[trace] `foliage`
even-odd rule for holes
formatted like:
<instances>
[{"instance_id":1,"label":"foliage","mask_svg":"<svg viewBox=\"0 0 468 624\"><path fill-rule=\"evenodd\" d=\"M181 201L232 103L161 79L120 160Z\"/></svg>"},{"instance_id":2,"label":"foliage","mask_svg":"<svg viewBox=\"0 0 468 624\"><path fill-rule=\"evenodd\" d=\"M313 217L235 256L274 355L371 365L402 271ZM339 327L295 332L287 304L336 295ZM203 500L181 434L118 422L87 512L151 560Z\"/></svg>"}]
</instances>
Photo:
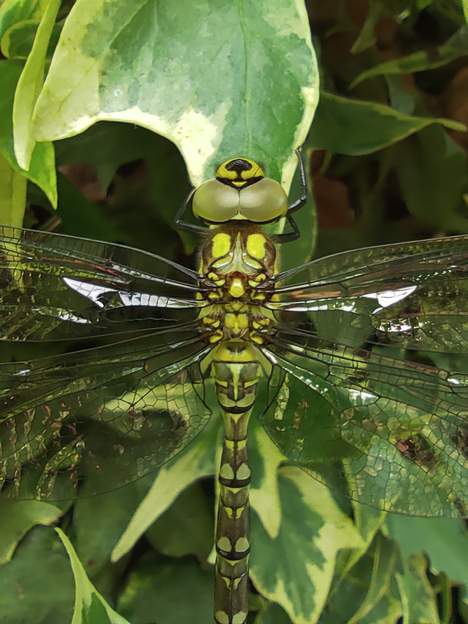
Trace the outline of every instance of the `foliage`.
<instances>
[{"instance_id":1,"label":"foliage","mask_svg":"<svg viewBox=\"0 0 468 624\"><path fill-rule=\"evenodd\" d=\"M3 0L0 13L0 221L132 244L190 264L196 240L175 231L171 219L193 185L211 176L213 164L237 152L264 161L269 174L289 186L296 162L292 147L304 140L313 197L298 218L303 238L284 250L283 265L294 266L310 257L366 245L468 231L467 103L468 91L467 0L334 0L327 2L292 0L259 0L252 11L248 2L212 0L182 3L165 0L107 0L91 1ZM0 622L38 624L129 622L133 624L206 622L211 618L213 504L218 432L216 423L154 477L102 496L60 505L0 502ZM252 580L252 620L259 624L394 624L445 624L466 618L466 528L458 521L390 516L345 500L296 468L284 465L282 455L254 422L251 436L253 529ZM51 524L60 525L71 565ZM321 98L307 138L318 95L320 71ZM319 62L318 69L311 51L309 27Z\"/></svg>"}]
</instances>

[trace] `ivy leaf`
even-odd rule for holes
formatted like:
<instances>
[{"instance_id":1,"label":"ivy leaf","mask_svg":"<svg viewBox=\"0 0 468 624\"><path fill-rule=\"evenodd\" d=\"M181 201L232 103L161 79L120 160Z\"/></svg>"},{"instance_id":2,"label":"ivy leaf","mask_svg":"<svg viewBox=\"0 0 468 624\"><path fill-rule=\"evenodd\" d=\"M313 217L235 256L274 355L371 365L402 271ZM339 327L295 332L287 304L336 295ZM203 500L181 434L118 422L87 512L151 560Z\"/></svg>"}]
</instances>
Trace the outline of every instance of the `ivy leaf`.
<instances>
[{"instance_id":1,"label":"ivy leaf","mask_svg":"<svg viewBox=\"0 0 468 624\"><path fill-rule=\"evenodd\" d=\"M39 22L35 20L23 20L11 26L2 37L0 44L0 50L5 58L19 60L26 60L32 48L36 34Z\"/></svg>"},{"instance_id":2,"label":"ivy leaf","mask_svg":"<svg viewBox=\"0 0 468 624\"><path fill-rule=\"evenodd\" d=\"M9 162L0 154L0 219L2 223L18 227L22 226L26 200L27 178L10 166Z\"/></svg>"},{"instance_id":3,"label":"ivy leaf","mask_svg":"<svg viewBox=\"0 0 468 624\"><path fill-rule=\"evenodd\" d=\"M57 14L62 0L49 0L36 33L34 43L18 82L13 105L13 126L15 153L18 163L26 171L29 167L35 143L32 133L32 114L37 98L42 87L47 51L50 38L52 34Z\"/></svg>"},{"instance_id":4,"label":"ivy leaf","mask_svg":"<svg viewBox=\"0 0 468 624\"><path fill-rule=\"evenodd\" d=\"M432 117L421 117L404 114L393 108L380 103L353 99L340 96L326 92L322 92L316 114L309 135L307 145L315 149L325 149L335 153L350 155L359 155L371 153L389 146L433 124L438 124L451 129L462 131L467 130L463 124L448 119Z\"/></svg>"},{"instance_id":5,"label":"ivy leaf","mask_svg":"<svg viewBox=\"0 0 468 624\"><path fill-rule=\"evenodd\" d=\"M118 608L133 624L198 624L210 622L212 618L212 601L213 575L211 570L202 570L194 559L186 558L179 560L159 560L150 555L142 558L132 570L128 577L128 581L119 599Z\"/></svg>"},{"instance_id":6,"label":"ivy leaf","mask_svg":"<svg viewBox=\"0 0 468 624\"><path fill-rule=\"evenodd\" d=\"M49 525L53 523L62 515L63 511L60 507L48 503L37 501L13 501L1 495L0 514L0 533L1 537L0 546L0 566L10 561L18 544L31 528L37 525Z\"/></svg>"},{"instance_id":7,"label":"ivy leaf","mask_svg":"<svg viewBox=\"0 0 468 624\"><path fill-rule=\"evenodd\" d=\"M56 530L66 550L70 560L75 581L75 599L73 615L71 624L130 624L111 608L90 582L80 561L69 539L61 529L57 528Z\"/></svg>"},{"instance_id":8,"label":"ivy leaf","mask_svg":"<svg viewBox=\"0 0 468 624\"><path fill-rule=\"evenodd\" d=\"M146 127L170 139L178 146L188 165L192 182L197 185L212 173L215 164L236 154L245 154L266 164L269 176L280 179L287 189L298 162L292 149L304 142L318 98L318 75L304 3L285 0L258 0L253 11L248 11L243 2L220 3L216 0L200 0L195 3L179 3L168 0L97 0L91 4L85 0L78 0L67 19L54 55L49 73L35 111L36 138L41 141L60 139L80 132L99 120L125 121Z\"/></svg>"},{"instance_id":9,"label":"ivy leaf","mask_svg":"<svg viewBox=\"0 0 468 624\"><path fill-rule=\"evenodd\" d=\"M431 50L415 52L406 56L379 64L359 74L350 85L350 89L352 89L365 80L375 76L397 74L408 74L440 67L468 54L468 26L463 26L444 44Z\"/></svg>"},{"instance_id":10,"label":"ivy leaf","mask_svg":"<svg viewBox=\"0 0 468 624\"><path fill-rule=\"evenodd\" d=\"M88 573L93 579L110 560L112 551L128 524L150 484L150 480L146 477L117 490L97 496L83 496L76 501L74 506L73 521L76 549ZM90 485L92 491L92 477Z\"/></svg>"},{"instance_id":11,"label":"ivy leaf","mask_svg":"<svg viewBox=\"0 0 468 624\"><path fill-rule=\"evenodd\" d=\"M396 576L402 600L403 610L403 620L409 624L417 624L427 622L434 624L439 624L440 622L437 606L435 592L428 579L426 573L426 560L423 555L415 556L408 558L403 562L404 572Z\"/></svg>"},{"instance_id":12,"label":"ivy leaf","mask_svg":"<svg viewBox=\"0 0 468 624\"><path fill-rule=\"evenodd\" d=\"M42 189L54 207L57 203L56 176L54 150L51 143L39 143L35 145L28 170L24 170L19 166L14 152L13 133L13 102L16 89L22 70L22 64L15 61L5 60L0 62L0 92L2 96L0 100L0 154L5 159L12 170L33 182ZM14 216L15 222L10 225L21 225L24 211L24 202L22 207L16 199ZM5 224L10 224L4 221Z\"/></svg>"},{"instance_id":13,"label":"ivy leaf","mask_svg":"<svg viewBox=\"0 0 468 624\"><path fill-rule=\"evenodd\" d=\"M379 0L369 0L369 7L366 19L357 38L352 46L351 51L353 54L357 54L373 46L376 43L375 28L385 9L385 5Z\"/></svg>"},{"instance_id":14,"label":"ivy leaf","mask_svg":"<svg viewBox=\"0 0 468 624\"><path fill-rule=\"evenodd\" d=\"M335 579L321 619L319 624L334 624L338 622L346 622L346 624L359 624L380 604L382 600L390 591L399 559L398 549L394 542L378 535L371 547L353 568L344 576ZM397 602L399 599L398 591L396 592Z\"/></svg>"},{"instance_id":15,"label":"ivy leaf","mask_svg":"<svg viewBox=\"0 0 468 624\"><path fill-rule=\"evenodd\" d=\"M283 609L276 604L270 603L265 609L260 612L254 622L254 624L289 624L292 622Z\"/></svg>"},{"instance_id":16,"label":"ivy leaf","mask_svg":"<svg viewBox=\"0 0 468 624\"><path fill-rule=\"evenodd\" d=\"M398 559L397 550L394 543L390 540L385 540L380 534L375 541L374 546L370 553L372 560L372 572L368 583L365 588L366 590L365 597L357 610L350 619L348 624L360 624L363 618L371 612L379 603L389 589L396 567Z\"/></svg>"},{"instance_id":17,"label":"ivy leaf","mask_svg":"<svg viewBox=\"0 0 468 624\"><path fill-rule=\"evenodd\" d=\"M280 492L282 515L280 530L276 539L270 539L256 515L252 514L252 540L251 577L258 591L269 599L281 605L295 624L310 624L316 621L325 604L333 576L336 554L340 549L360 547L361 539L351 520L337 507L329 489L296 467L287 467L280 470Z\"/></svg>"},{"instance_id":18,"label":"ivy leaf","mask_svg":"<svg viewBox=\"0 0 468 624\"><path fill-rule=\"evenodd\" d=\"M0 40L10 27L20 22L27 20L39 21L45 10L49 1L50 0L5 0L0 7Z\"/></svg>"},{"instance_id":19,"label":"ivy leaf","mask_svg":"<svg viewBox=\"0 0 468 624\"><path fill-rule=\"evenodd\" d=\"M268 535L272 538L277 536L280 528L281 516L280 496L278 482L278 468L285 458L260 425L253 417L249 430L249 457L252 473L252 481L250 489L250 506L256 513Z\"/></svg>"},{"instance_id":20,"label":"ivy leaf","mask_svg":"<svg viewBox=\"0 0 468 624\"><path fill-rule=\"evenodd\" d=\"M40 22L36 20L24 20L15 24L8 29L2 38L0 44L0 50L5 57L11 59L26 61L33 47L38 27ZM47 61L51 53L56 47L61 30L62 24L57 22L53 27L48 46L47 53Z\"/></svg>"},{"instance_id":21,"label":"ivy leaf","mask_svg":"<svg viewBox=\"0 0 468 624\"><path fill-rule=\"evenodd\" d=\"M343 574L350 570L368 550L372 542L385 520L387 512L364 505L353 500L354 520L357 529L362 538L363 543L361 548L357 548L351 551L344 567Z\"/></svg>"},{"instance_id":22,"label":"ivy leaf","mask_svg":"<svg viewBox=\"0 0 468 624\"><path fill-rule=\"evenodd\" d=\"M423 551L429 556L432 570L446 573L450 578L459 583L468 585L468 570L466 564L468 557L468 550L467 531L462 520L456 519L410 517L398 514L389 514L387 518L387 526L390 536L398 542L404 556L408 558Z\"/></svg>"},{"instance_id":23,"label":"ivy leaf","mask_svg":"<svg viewBox=\"0 0 468 624\"><path fill-rule=\"evenodd\" d=\"M12 560L0 568L0 621L4 624L47 624L55 622L70 623L73 600L73 582L67 557L54 531L41 527L34 527L25 537L19 545Z\"/></svg>"},{"instance_id":24,"label":"ivy leaf","mask_svg":"<svg viewBox=\"0 0 468 624\"><path fill-rule=\"evenodd\" d=\"M395 582L392 582L391 586L385 593L375 607L360 620L359 624L394 624L399 621L402 614L402 608L400 596Z\"/></svg>"},{"instance_id":25,"label":"ivy leaf","mask_svg":"<svg viewBox=\"0 0 468 624\"><path fill-rule=\"evenodd\" d=\"M213 545L214 519L211 499L207 497L202 486L199 482L195 482L179 495L174 504L170 506L146 532L146 537L159 552L167 556L179 558L191 554L196 555L201 563L207 560Z\"/></svg>"},{"instance_id":26,"label":"ivy leaf","mask_svg":"<svg viewBox=\"0 0 468 624\"><path fill-rule=\"evenodd\" d=\"M468 218L463 212L463 196L466 186L466 175L468 159L463 149L455 143L451 137L439 127L434 126L426 129L414 137L395 147L396 172L401 186L402 195L408 209L419 221L436 230L445 231L451 230L461 232L468 232Z\"/></svg>"},{"instance_id":27,"label":"ivy leaf","mask_svg":"<svg viewBox=\"0 0 468 624\"><path fill-rule=\"evenodd\" d=\"M217 423L213 418L210 424L186 450L160 469L149 491L137 509L115 547L112 553L112 561L116 561L128 552L136 542L145 532L169 507L183 490L198 479L215 474L214 449L216 449L216 439L218 431Z\"/></svg>"}]
</instances>

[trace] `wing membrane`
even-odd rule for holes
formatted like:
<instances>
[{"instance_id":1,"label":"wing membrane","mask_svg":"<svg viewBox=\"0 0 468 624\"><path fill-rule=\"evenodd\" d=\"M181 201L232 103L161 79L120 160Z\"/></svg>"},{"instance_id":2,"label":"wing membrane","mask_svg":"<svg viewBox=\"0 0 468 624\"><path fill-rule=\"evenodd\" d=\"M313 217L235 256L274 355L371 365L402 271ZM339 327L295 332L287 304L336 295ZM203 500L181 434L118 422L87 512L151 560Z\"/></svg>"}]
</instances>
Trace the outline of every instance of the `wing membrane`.
<instances>
[{"instance_id":1,"label":"wing membrane","mask_svg":"<svg viewBox=\"0 0 468 624\"><path fill-rule=\"evenodd\" d=\"M356 250L321 259L278 275L270 292L273 296L268 306L276 311L278 322L274 336L268 337L265 352L277 372L271 378L271 405L263 417L266 429L289 458L309 467L319 477L334 461L342 466L341 482L355 499L380 508L420 515L468 515L468 237L460 236Z\"/></svg>"},{"instance_id":2,"label":"wing membrane","mask_svg":"<svg viewBox=\"0 0 468 624\"><path fill-rule=\"evenodd\" d=\"M205 304L195 295L207 287L200 283L196 273L164 258L136 249L86 239L2 226L0 230L0 339L26 341L85 338L141 330L184 320L188 322L195 320L198 308Z\"/></svg>"},{"instance_id":3,"label":"wing membrane","mask_svg":"<svg viewBox=\"0 0 468 624\"><path fill-rule=\"evenodd\" d=\"M342 482L355 500L384 509L422 515L460 516L468 514L468 374L448 371L423 364L390 357L374 351L358 350L343 345L291 340L283 338L273 338L265 353L272 363L284 371L271 385L272 401L263 418L264 426L284 453L292 460L306 465L318 475L323 467L337 461L343 462Z\"/></svg>"},{"instance_id":4,"label":"wing membrane","mask_svg":"<svg viewBox=\"0 0 468 624\"><path fill-rule=\"evenodd\" d=\"M192 440L207 422L210 413L203 400L203 383L198 364L209 349L196 332L186 337L178 331L173 334L166 332L149 335L98 348L24 362L0 364L0 481L6 493L16 498L33 498L57 500L70 497L88 476L93 476L94 493L112 490L141 477L172 457Z\"/></svg>"},{"instance_id":5,"label":"wing membrane","mask_svg":"<svg viewBox=\"0 0 468 624\"><path fill-rule=\"evenodd\" d=\"M380 246L342 253L314 261L295 269L281 273L275 279L274 288L268 291L275 295L268 306L281 312L281 322L310 336L332 340L337 338L346 345L355 346L366 340L384 347L399 347L421 351L453 353L465 353L468 349L468 236L456 237Z\"/></svg>"}]
</instances>

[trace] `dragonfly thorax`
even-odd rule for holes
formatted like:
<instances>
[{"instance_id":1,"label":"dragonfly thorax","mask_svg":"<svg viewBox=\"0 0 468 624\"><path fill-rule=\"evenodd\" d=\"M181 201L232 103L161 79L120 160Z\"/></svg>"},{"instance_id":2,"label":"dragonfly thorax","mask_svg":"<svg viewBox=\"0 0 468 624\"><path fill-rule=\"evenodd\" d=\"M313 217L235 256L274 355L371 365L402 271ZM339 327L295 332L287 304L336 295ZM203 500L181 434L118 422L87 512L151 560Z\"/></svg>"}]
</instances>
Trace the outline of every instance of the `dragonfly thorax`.
<instances>
[{"instance_id":1,"label":"dragonfly thorax","mask_svg":"<svg viewBox=\"0 0 468 624\"><path fill-rule=\"evenodd\" d=\"M207 296L213 301L219 300L260 301L264 300L264 294L259 292L259 288L267 283L274 273L276 254L274 245L270 239L260 230L247 227L239 227L227 226L222 228L218 228L202 247L201 255L200 270L201 275L217 288Z\"/></svg>"},{"instance_id":2,"label":"dragonfly thorax","mask_svg":"<svg viewBox=\"0 0 468 624\"><path fill-rule=\"evenodd\" d=\"M217 229L201 248L200 274L213 288L203 295L209 305L203 309L202 318L205 329L211 330L210 337L211 342L234 339L249 339L257 343L261 341L260 333L265 332L267 327L271 322L271 315L263 305L268 297L262 290L262 286L270 282L274 272L275 260L275 248L270 239L257 228L237 227L230 225Z\"/></svg>"}]
</instances>

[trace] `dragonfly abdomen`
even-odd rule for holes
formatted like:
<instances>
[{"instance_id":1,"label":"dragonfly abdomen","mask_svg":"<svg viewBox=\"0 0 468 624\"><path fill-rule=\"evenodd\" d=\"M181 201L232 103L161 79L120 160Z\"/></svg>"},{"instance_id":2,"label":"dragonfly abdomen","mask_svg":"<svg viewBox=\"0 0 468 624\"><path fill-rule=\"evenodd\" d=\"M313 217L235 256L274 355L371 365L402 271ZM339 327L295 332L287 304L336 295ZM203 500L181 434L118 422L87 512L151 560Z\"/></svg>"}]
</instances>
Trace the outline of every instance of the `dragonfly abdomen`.
<instances>
[{"instance_id":1,"label":"dragonfly abdomen","mask_svg":"<svg viewBox=\"0 0 468 624\"><path fill-rule=\"evenodd\" d=\"M216 349L213 359L212 373L216 386L218 402L222 410L224 422L224 440L219 474L220 494L218 510L216 538L217 564L215 587L215 623L220 624L243 624L246 620L248 612L247 596L248 572L248 559L250 550L249 533L249 489L251 474L247 452L247 438L249 421L256 394L256 389L261 371L255 348L251 343L243 340L228 340L222 342Z\"/></svg>"},{"instance_id":2,"label":"dragonfly abdomen","mask_svg":"<svg viewBox=\"0 0 468 624\"><path fill-rule=\"evenodd\" d=\"M242 624L247 620L248 611L249 508L250 469L247 454L247 436L249 419L255 400L257 384L262 373L259 347L272 329L273 317L264 305L267 299L260 287L269 282L274 272L275 248L271 240L257 228L247 224L229 223L217 228L205 241L201 251L199 274L212 286L204 296L207 305L201 310L200 317L202 331L213 346L210 356L212 377L216 385L218 402L224 419L224 441L219 476L220 492L216 538L215 623L220 624Z\"/></svg>"}]
</instances>

